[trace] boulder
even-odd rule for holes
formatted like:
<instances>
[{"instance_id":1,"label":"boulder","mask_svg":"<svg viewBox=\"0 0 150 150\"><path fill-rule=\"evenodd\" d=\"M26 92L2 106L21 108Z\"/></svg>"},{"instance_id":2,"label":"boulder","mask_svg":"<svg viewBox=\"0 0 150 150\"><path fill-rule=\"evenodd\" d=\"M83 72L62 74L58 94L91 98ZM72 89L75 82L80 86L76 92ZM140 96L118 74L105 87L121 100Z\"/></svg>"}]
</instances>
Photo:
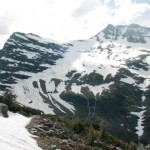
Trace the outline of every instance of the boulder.
<instances>
[{"instance_id":1,"label":"boulder","mask_svg":"<svg viewBox=\"0 0 150 150\"><path fill-rule=\"evenodd\" d=\"M6 104L0 103L0 116L7 118L8 116L8 106Z\"/></svg>"}]
</instances>

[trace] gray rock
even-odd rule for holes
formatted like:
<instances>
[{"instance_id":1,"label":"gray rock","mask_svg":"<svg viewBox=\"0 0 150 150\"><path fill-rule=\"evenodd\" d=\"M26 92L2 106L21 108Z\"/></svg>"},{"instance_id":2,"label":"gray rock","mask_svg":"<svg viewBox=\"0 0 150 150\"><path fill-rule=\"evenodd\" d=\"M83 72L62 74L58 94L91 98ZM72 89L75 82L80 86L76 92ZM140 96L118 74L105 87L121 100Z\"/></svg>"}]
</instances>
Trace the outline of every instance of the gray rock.
<instances>
[{"instance_id":1,"label":"gray rock","mask_svg":"<svg viewBox=\"0 0 150 150\"><path fill-rule=\"evenodd\" d=\"M6 104L0 103L0 116L7 118L8 116L8 106Z\"/></svg>"},{"instance_id":2,"label":"gray rock","mask_svg":"<svg viewBox=\"0 0 150 150\"><path fill-rule=\"evenodd\" d=\"M68 141L65 139L63 139L62 142L62 144L68 144Z\"/></svg>"},{"instance_id":3,"label":"gray rock","mask_svg":"<svg viewBox=\"0 0 150 150\"><path fill-rule=\"evenodd\" d=\"M51 150L56 150L57 148L57 146L55 145L51 145Z\"/></svg>"},{"instance_id":4,"label":"gray rock","mask_svg":"<svg viewBox=\"0 0 150 150\"><path fill-rule=\"evenodd\" d=\"M69 142L67 143L72 143L74 142L70 139L66 140Z\"/></svg>"},{"instance_id":5,"label":"gray rock","mask_svg":"<svg viewBox=\"0 0 150 150\"><path fill-rule=\"evenodd\" d=\"M116 147L116 150L124 150L122 148L118 147Z\"/></svg>"}]
</instances>

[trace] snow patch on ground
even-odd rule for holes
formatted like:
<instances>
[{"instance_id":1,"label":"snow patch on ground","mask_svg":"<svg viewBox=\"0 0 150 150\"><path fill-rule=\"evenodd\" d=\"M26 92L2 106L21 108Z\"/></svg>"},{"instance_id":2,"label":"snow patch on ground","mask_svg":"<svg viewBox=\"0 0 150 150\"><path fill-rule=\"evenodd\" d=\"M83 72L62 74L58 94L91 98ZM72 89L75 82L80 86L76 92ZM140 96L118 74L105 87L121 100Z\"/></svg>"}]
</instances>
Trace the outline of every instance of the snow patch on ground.
<instances>
[{"instance_id":1,"label":"snow patch on ground","mask_svg":"<svg viewBox=\"0 0 150 150\"><path fill-rule=\"evenodd\" d=\"M27 118L19 114L15 113L9 112L9 118L6 118L0 117L0 132L1 130L0 137L0 149L3 150L41 150L41 148L39 148L36 142L32 137L32 136L27 130L25 127L29 122L31 118Z\"/></svg>"},{"instance_id":2,"label":"snow patch on ground","mask_svg":"<svg viewBox=\"0 0 150 150\"><path fill-rule=\"evenodd\" d=\"M100 94L101 94L103 90L109 90L109 86L115 82L110 82L110 83L98 85L99 86L93 86L86 84L81 86L74 84L71 86L72 91L75 93L81 94L82 96L81 89L83 87L88 87L91 92L93 92L94 96L97 96L95 95L99 93Z\"/></svg>"}]
</instances>

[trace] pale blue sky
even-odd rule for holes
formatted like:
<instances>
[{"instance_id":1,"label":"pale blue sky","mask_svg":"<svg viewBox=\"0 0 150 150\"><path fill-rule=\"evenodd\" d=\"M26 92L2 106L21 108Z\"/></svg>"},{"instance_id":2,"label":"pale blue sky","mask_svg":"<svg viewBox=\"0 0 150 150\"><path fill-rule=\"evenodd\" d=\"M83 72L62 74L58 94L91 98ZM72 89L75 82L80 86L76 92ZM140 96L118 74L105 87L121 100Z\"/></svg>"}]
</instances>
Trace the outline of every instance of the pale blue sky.
<instances>
[{"instance_id":1,"label":"pale blue sky","mask_svg":"<svg viewBox=\"0 0 150 150\"><path fill-rule=\"evenodd\" d=\"M144 26L150 26L150 0L0 0L0 48L3 44L10 35L11 34L16 31L28 33L34 33L45 38L48 38L60 41L67 41L77 39L85 39L90 37L94 35L101 30L108 24L112 24L116 25L121 24L125 24L137 23Z\"/></svg>"}]
</instances>

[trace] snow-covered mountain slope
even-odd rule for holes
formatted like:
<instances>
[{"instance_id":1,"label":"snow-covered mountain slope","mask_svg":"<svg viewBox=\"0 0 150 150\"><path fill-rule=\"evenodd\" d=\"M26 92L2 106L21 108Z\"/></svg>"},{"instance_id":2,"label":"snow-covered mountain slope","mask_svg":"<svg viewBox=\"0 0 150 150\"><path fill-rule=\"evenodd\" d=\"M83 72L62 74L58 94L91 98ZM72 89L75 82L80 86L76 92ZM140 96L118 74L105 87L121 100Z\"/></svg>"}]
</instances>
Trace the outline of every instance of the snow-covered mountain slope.
<instances>
[{"instance_id":1,"label":"snow-covered mountain slope","mask_svg":"<svg viewBox=\"0 0 150 150\"><path fill-rule=\"evenodd\" d=\"M14 33L6 43L0 53L1 58L0 61L0 83L1 81L0 89L3 90L7 87L11 88L17 96L17 100L21 103L34 108L42 110L46 113L57 114L70 114L77 115L84 118L91 119L104 122L107 128L116 135L125 140L137 140L139 136L141 141L147 142L150 134L150 128L148 121L150 118L150 101L149 97L150 71L150 29L133 24L128 26L117 26L109 25L102 31L93 37L87 40L71 41L70 43L60 44L52 41L48 41L32 34Z\"/></svg>"},{"instance_id":2,"label":"snow-covered mountain slope","mask_svg":"<svg viewBox=\"0 0 150 150\"><path fill-rule=\"evenodd\" d=\"M0 137L0 149L3 150L40 150L42 149L38 147L36 142L33 138L33 135L29 134L29 133L25 127L28 123L29 123L30 119L18 114L13 113L9 112L9 118L6 118L0 117L0 128L1 132Z\"/></svg>"}]
</instances>

